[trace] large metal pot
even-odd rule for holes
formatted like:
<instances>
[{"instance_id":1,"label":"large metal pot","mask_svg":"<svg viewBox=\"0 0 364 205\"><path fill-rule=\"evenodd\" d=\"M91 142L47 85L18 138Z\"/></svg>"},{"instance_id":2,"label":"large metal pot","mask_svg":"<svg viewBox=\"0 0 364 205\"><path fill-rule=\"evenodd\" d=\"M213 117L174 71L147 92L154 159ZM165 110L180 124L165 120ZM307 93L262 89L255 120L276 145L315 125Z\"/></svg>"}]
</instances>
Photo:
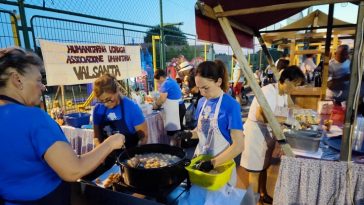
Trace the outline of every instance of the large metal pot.
<instances>
[{"instance_id":1,"label":"large metal pot","mask_svg":"<svg viewBox=\"0 0 364 205\"><path fill-rule=\"evenodd\" d=\"M188 174L185 168L189 163L190 161L186 158L186 154L181 148L164 144L148 144L137 147L129 148L122 152L118 158L118 163L121 169L122 175L124 179L125 184L134 188L144 190L153 190L163 188L167 188L179 184L187 178ZM157 168L149 168L149 169L137 167L131 167L125 161L133 157L137 154L145 154L149 153L156 153L169 154L177 156L182 159L180 161L165 167Z\"/></svg>"}]
</instances>

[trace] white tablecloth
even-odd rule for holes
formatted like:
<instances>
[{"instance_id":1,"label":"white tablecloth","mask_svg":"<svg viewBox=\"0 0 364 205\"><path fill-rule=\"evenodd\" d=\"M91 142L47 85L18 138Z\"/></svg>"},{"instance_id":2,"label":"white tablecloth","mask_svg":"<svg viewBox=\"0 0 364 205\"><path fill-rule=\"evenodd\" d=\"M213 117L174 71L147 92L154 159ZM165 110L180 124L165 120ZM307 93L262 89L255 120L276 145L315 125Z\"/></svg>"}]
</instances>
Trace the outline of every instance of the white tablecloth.
<instances>
[{"instance_id":1,"label":"white tablecloth","mask_svg":"<svg viewBox=\"0 0 364 205\"><path fill-rule=\"evenodd\" d=\"M69 126L61 126L63 131L70 143L75 152L80 155L86 153L90 151L94 148L93 138L94 134L92 129L84 129L76 128ZM147 123L148 129L148 139L147 144L155 143L160 143L169 144L169 139L166 134L164 127L163 117L161 112L155 112L145 117Z\"/></svg>"}]
</instances>

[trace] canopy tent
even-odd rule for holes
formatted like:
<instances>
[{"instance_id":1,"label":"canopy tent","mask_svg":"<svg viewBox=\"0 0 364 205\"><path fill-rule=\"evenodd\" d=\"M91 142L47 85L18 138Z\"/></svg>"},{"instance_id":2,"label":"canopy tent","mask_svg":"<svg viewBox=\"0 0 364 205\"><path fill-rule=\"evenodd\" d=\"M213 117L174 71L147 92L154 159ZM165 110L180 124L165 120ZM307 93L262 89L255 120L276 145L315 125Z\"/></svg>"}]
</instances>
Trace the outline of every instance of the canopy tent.
<instances>
[{"instance_id":1,"label":"canopy tent","mask_svg":"<svg viewBox=\"0 0 364 205\"><path fill-rule=\"evenodd\" d=\"M343 168L335 166L319 165L310 163L304 164L298 159L289 156L294 156L288 144L282 144L282 148L285 153L294 163L298 167L313 168L317 175L312 176L312 171L298 171L298 173L303 173L303 175L297 173L298 168L292 169L291 165L283 160L282 163L289 166L288 172L281 172L280 170L278 181L276 188L282 188L280 192L286 197L282 197L278 194L275 194L274 200L280 204L287 204L303 202L298 196L304 196L303 198L312 200L310 196L319 196L319 204L326 204L335 203L338 198L346 204L354 201L353 193L360 200L364 198L364 193L361 187L364 179L360 174L356 178L351 175L359 172L354 172L351 162L351 136L356 120L356 113L358 98L355 94L358 86L360 86L362 73L363 73L361 59L364 59L364 53L362 49L363 37L364 15L364 1L344 0L279 1L259 0L261 1L247 0L234 1L224 0L203 0L196 3L199 10L196 13L196 28L199 39L209 41L220 43L229 43L238 60L239 64L242 65L243 72L255 95L274 134L281 143L285 138L280 127L271 110L262 92L255 79L246 59L243 54L241 46L250 47L253 35L256 35L271 65L273 64L272 60L258 29L262 28L279 21L301 10L305 7L322 4L329 4L329 15L327 21L328 28L326 33L324 66L327 72L329 54L329 50L331 39L333 19L334 3L349 2L360 2L358 14L358 22L356 26L355 47L352 62L352 66L350 86L350 92L347 105L341 149L341 160L347 161L347 168ZM333 175L328 175L324 183L330 187L339 187L332 190L328 190L317 181L311 182L309 188L305 187L297 186L297 183L289 183L304 181L308 179L304 177L306 173L314 179L320 179L324 173L334 173ZM344 170L342 175L327 171L332 169ZM284 182L284 177L292 177L298 180L293 180L289 178L288 183ZM213 34L206 34L203 32L216 32ZM202 23L207 24L204 31ZM330 165L335 164L331 162L326 162ZM290 13L286 17L283 13L285 14ZM361 181L357 184L351 182L356 182ZM324 72L324 77L328 74ZM318 168L322 167L322 171Z\"/></svg>"},{"instance_id":2,"label":"canopy tent","mask_svg":"<svg viewBox=\"0 0 364 205\"><path fill-rule=\"evenodd\" d=\"M315 62L319 63L321 59L321 56L325 51L324 47L326 38L325 39L329 16L320 10L316 10L308 15L296 21L277 30L267 31L262 31L263 35L262 36L264 40L267 44L275 45L282 49L285 48L290 48L290 65L297 65L299 61L298 55L311 54L318 54ZM330 53L333 54L340 43L341 39L355 39L355 33L356 25L337 19L333 18L332 31L333 40L330 44ZM312 46L317 47L314 49L308 49ZM328 81L325 78L325 83ZM321 92L323 93L327 91L326 90ZM326 28L324 29L317 29L319 28ZM307 47L302 49L305 45Z\"/></svg>"},{"instance_id":3,"label":"canopy tent","mask_svg":"<svg viewBox=\"0 0 364 205\"><path fill-rule=\"evenodd\" d=\"M220 4L226 11L229 10L246 9L271 5L272 3L281 4L292 2L291 0L263 0L255 1L257 0L231 1L207 0L202 0L203 4L197 4L201 7L196 12L196 30L198 38L202 40L224 44L228 44L228 40L225 36L221 27L213 14L212 8ZM234 16L229 19L233 27L234 32L239 42L242 47L253 48L253 38L254 32L273 24L285 19L305 9L305 7L300 8L282 10L277 12L277 11L261 13L252 13L240 16Z\"/></svg>"},{"instance_id":4,"label":"canopy tent","mask_svg":"<svg viewBox=\"0 0 364 205\"><path fill-rule=\"evenodd\" d=\"M358 3L361 0L317 0L305 1L277 0L273 1L267 0L262 0L258 1L250 0L231 1L227 0L203 0L197 2L196 21L196 25L197 35L200 40L210 41L220 43L229 43L238 59L239 64L243 66L243 72L257 99L260 104L274 134L278 140L284 140L285 138L279 125L268 105L260 88L254 78L251 70L241 50L241 46L252 47L252 38L255 34L259 39L260 43L268 58L269 63L274 66L273 61L258 30L280 21L310 6L325 4L330 4L329 9L329 16L327 25L331 26L333 21L333 3L352 2ZM352 118L353 112L348 112L354 104L354 97L350 96L348 100L348 107L346 115L345 124L343 145L346 150L343 159L349 160L351 147L350 138L350 129L353 123ZM356 42L362 38L362 25L357 23ZM288 144L283 144L282 147L287 156L294 156ZM332 29L327 29L326 45L330 45ZM325 65L327 70L329 52L326 47L325 52ZM349 89L355 90L358 81L353 79ZM356 51L354 55L353 65L356 66L357 60L355 55L358 54L359 45L356 45ZM355 76L357 73L354 68L351 76ZM362 14L360 11L357 19L362 19Z\"/></svg>"},{"instance_id":5,"label":"canopy tent","mask_svg":"<svg viewBox=\"0 0 364 205\"><path fill-rule=\"evenodd\" d=\"M316 38L320 37L322 42L322 38L326 32L319 32L316 30L312 30L312 34L302 33L297 29L302 29L307 28L306 31L316 27L327 27L328 15L323 12L319 10L317 10L302 18L296 21L277 30L266 33L263 31L264 34L262 35L265 42L272 44L283 39L290 39L301 40L309 37ZM335 18L333 18L333 23L332 27L333 27L332 31L333 35L349 35L354 39L355 31L355 25L349 23ZM294 31L288 31L292 29ZM291 41L285 41L289 43Z\"/></svg>"}]
</instances>

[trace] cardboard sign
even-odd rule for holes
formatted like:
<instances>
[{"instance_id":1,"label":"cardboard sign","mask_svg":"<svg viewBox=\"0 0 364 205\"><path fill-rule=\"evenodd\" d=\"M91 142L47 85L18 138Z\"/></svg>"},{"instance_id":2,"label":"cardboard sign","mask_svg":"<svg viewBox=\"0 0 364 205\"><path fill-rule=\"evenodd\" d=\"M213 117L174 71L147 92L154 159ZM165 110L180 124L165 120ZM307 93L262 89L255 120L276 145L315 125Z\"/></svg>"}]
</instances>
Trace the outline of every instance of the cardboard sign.
<instances>
[{"instance_id":1,"label":"cardboard sign","mask_svg":"<svg viewBox=\"0 0 364 205\"><path fill-rule=\"evenodd\" d=\"M66 43L60 43L42 40L40 42L43 58L46 72L47 84L48 86L55 85L69 85L90 83L94 82L97 78L106 73L109 73L115 76L119 80L140 76L142 72L140 52L140 46L109 45L101 44L88 44Z\"/></svg>"}]
</instances>

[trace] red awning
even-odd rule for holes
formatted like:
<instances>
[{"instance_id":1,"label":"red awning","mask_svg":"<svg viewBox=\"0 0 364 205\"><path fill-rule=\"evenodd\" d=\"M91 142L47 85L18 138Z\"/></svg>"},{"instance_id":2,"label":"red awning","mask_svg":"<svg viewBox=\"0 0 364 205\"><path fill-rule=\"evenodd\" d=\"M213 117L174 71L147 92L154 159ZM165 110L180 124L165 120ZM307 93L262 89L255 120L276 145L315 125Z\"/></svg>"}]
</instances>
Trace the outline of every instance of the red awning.
<instances>
[{"instance_id":1,"label":"red awning","mask_svg":"<svg viewBox=\"0 0 364 205\"><path fill-rule=\"evenodd\" d=\"M261 13L243 15L228 17L228 18L237 22L242 25L246 26L254 30L258 30L266 27L276 23L289 17L299 12L306 8L299 8L297 9L293 9L283 10ZM218 21L212 19L205 16L198 10L196 10L196 30L198 39L206 41L219 43L224 44L229 44L224 34ZM213 8L219 4L221 5L224 11L253 8L272 5L304 1L306 0L202 0L200 1ZM242 47L253 48L253 36L238 30L234 29L235 34L239 42Z\"/></svg>"}]
</instances>

